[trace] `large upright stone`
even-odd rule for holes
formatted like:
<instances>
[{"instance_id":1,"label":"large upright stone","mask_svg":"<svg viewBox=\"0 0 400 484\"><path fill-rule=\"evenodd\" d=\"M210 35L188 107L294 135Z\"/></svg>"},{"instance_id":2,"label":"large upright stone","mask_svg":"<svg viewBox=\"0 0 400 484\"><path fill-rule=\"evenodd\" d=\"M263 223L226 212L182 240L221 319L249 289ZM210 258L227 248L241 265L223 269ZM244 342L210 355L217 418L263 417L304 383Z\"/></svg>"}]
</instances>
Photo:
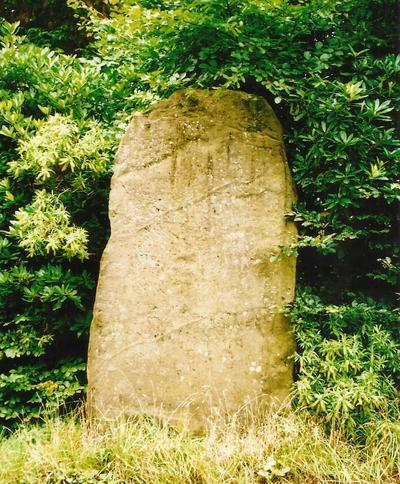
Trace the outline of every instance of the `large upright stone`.
<instances>
[{"instance_id":1,"label":"large upright stone","mask_svg":"<svg viewBox=\"0 0 400 484\"><path fill-rule=\"evenodd\" d=\"M88 376L89 380L89 404L94 414L111 416L140 413L160 416L175 420L190 417L191 427L203 426L211 415L235 413L249 401L262 410L273 398L280 402L289 394L292 379L292 366L289 358L293 351L293 340L287 321L280 311L283 304L292 298L295 278L295 260L287 258L273 263L269 262L268 253L292 240L296 233L294 225L285 220L285 212L289 210L294 199L292 183L285 156L281 127L271 108L263 98L237 91L181 91L154 106L149 113L134 117L118 151L110 198L111 237L103 256L90 339Z\"/></svg>"}]
</instances>

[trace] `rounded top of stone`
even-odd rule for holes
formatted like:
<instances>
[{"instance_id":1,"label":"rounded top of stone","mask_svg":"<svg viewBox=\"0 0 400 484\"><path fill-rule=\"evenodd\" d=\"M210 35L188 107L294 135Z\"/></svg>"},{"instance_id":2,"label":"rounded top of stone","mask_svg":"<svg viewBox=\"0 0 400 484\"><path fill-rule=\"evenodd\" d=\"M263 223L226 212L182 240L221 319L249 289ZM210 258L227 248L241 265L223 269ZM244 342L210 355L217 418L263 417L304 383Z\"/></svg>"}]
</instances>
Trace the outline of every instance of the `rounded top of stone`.
<instances>
[{"instance_id":1,"label":"rounded top of stone","mask_svg":"<svg viewBox=\"0 0 400 484\"><path fill-rule=\"evenodd\" d=\"M175 92L167 99L160 101L151 107L148 112L143 115L151 121L162 116L183 116L188 117L199 116L206 114L210 117L210 122L214 123L219 121L232 123L251 132L262 132L265 130L270 134L273 132L280 136L282 135L282 127L273 110L266 100L261 96L238 90L214 89L216 90L188 89L184 89Z\"/></svg>"}]
</instances>

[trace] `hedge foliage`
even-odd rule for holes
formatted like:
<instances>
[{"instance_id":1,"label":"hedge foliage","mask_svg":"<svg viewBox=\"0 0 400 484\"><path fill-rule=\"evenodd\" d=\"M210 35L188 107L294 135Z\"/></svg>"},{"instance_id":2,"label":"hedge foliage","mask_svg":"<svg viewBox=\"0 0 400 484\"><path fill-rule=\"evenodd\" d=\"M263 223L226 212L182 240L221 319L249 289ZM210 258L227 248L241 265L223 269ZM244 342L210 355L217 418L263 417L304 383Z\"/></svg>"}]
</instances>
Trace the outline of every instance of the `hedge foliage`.
<instances>
[{"instance_id":1,"label":"hedge foliage","mask_svg":"<svg viewBox=\"0 0 400 484\"><path fill-rule=\"evenodd\" d=\"M0 417L6 422L35 417L45 402L58 403L81 395L83 389L87 332L90 323L99 255L104 245L108 231L106 205L111 162L115 146L116 129L100 108L100 100L106 102L107 96L99 85L99 67L94 63L57 53L47 48L37 47L16 33L17 25L3 22L1 26L0 50L0 207L0 314L1 326L0 349Z\"/></svg>"},{"instance_id":2,"label":"hedge foliage","mask_svg":"<svg viewBox=\"0 0 400 484\"><path fill-rule=\"evenodd\" d=\"M395 304L399 279L399 142L395 134L400 95L396 81L400 68L400 57L396 55L396 3L392 0L316 0L304 1L228 0L110 1L108 17L79 0L68 0L79 16L79 23L91 40L77 58L34 45L16 33L16 26L3 22L1 29L0 76L1 249L0 310L2 324L0 395L0 414L5 420L36 415L35 402L65 400L81 393L86 340L99 257L107 236L106 205L108 183L115 147L130 114L181 88L221 88L242 89L264 95L273 105L284 126L289 160L298 191L298 202L287 216L299 224L299 243L280 249L275 258L290 253L299 253L298 295L289 311L298 340L296 403L352 435L361 435L377 424L382 414L394 420L398 415L399 353L399 312Z\"/></svg>"}]
</instances>

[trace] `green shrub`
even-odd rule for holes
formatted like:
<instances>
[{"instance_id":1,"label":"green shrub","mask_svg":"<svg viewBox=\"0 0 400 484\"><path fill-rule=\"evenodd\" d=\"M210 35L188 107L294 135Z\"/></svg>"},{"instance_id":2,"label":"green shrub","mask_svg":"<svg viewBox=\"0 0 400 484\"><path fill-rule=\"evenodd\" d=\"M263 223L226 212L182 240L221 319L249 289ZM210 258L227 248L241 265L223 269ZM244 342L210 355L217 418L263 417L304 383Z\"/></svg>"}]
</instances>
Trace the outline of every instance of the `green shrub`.
<instances>
[{"instance_id":1,"label":"green shrub","mask_svg":"<svg viewBox=\"0 0 400 484\"><path fill-rule=\"evenodd\" d=\"M88 42L83 32L79 30L74 14L74 10L69 7L66 0L48 0L44 1L32 0L3 0L0 4L0 17L4 17L10 22L20 22L22 31L27 34L30 40L37 45L46 45L53 48L73 51ZM99 2L93 1L90 3L99 5L103 0L99 0Z\"/></svg>"},{"instance_id":2,"label":"green shrub","mask_svg":"<svg viewBox=\"0 0 400 484\"><path fill-rule=\"evenodd\" d=\"M16 33L17 25L4 22L0 25L0 323L0 417L9 424L17 419L35 417L43 405L56 405L66 400L75 400L83 395L86 346L100 255L108 234L107 199L110 168L119 127L106 120L110 108L101 108L102 101L108 107L106 89L100 81L100 68L95 62L91 63L32 45Z\"/></svg>"},{"instance_id":3,"label":"green shrub","mask_svg":"<svg viewBox=\"0 0 400 484\"><path fill-rule=\"evenodd\" d=\"M299 293L290 313L299 346L297 358L299 377L296 383L296 404L318 416L322 416L330 425L351 435L363 436L363 431L368 431L371 424L385 418L395 420L400 417L397 388L400 381L400 354L397 343L400 336L400 330L398 323L400 312L371 300L361 301L354 295L348 298L352 303L339 305L323 303L320 298L308 289Z\"/></svg>"},{"instance_id":4,"label":"green shrub","mask_svg":"<svg viewBox=\"0 0 400 484\"><path fill-rule=\"evenodd\" d=\"M149 1L117 2L110 18L101 18L92 9L87 26L95 40L92 46L112 72L119 91L132 90L127 102L151 102L183 87L246 89L263 95L273 104L285 127L288 156L298 191L298 202L288 217L299 224L299 241L280 249L285 253L299 253L298 296L290 312L298 342L298 360L297 402L332 425L339 426L352 435L359 435L382 414L394 419L398 417L399 357L399 313L395 310L400 271L398 237L400 183L398 179L399 141L396 137L394 121L399 107L400 93L395 81L400 69L400 59L395 50L395 3L376 0L317 0L302 2L247 0L208 1L187 0L166 2ZM304 292L306 285L314 289Z\"/></svg>"},{"instance_id":5,"label":"green shrub","mask_svg":"<svg viewBox=\"0 0 400 484\"><path fill-rule=\"evenodd\" d=\"M14 341L17 333L33 335L27 349L40 340L44 348L41 356L22 352L13 357L5 354L9 343L3 343L4 396L12 390L11 362L21 361L21 379L30 365L44 364L47 369L59 367L61 358L84 357L85 341L99 256L107 234L105 213L108 180L113 150L130 111L145 108L155 101L185 87L243 89L266 96L284 124L288 157L298 191L298 202L287 216L299 225L300 239L282 252L299 254L298 296L290 311L298 341L297 403L353 435L362 435L382 413L393 419L397 415L399 317L395 309L400 270L398 238L399 193L398 168L399 143L395 131L395 116L399 109L400 93L395 81L400 69L400 57L396 55L396 6L394 0L325 0L297 1L232 0L110 1L110 15L106 17L79 0L67 1L81 17L80 23L92 40L81 58L56 54L16 36L12 26L3 22L0 58L0 102L1 134L0 142L2 258L1 313L2 323ZM60 277L38 288L36 298L28 299L13 275L16 260L32 284L38 271L59 267ZM36 393L14 393L21 409ZM51 222L54 215L59 220L57 232ZM31 380L42 384L39 370ZM45 300L49 289L53 299Z\"/></svg>"}]
</instances>

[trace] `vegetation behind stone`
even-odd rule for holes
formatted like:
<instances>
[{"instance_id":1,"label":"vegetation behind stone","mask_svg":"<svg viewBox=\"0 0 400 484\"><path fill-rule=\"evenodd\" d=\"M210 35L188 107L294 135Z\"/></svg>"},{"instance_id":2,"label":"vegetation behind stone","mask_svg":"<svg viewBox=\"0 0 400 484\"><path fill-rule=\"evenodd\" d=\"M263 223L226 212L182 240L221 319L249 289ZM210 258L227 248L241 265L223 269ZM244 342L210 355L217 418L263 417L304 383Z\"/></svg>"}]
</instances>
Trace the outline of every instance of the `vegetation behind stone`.
<instances>
[{"instance_id":1,"label":"vegetation behind stone","mask_svg":"<svg viewBox=\"0 0 400 484\"><path fill-rule=\"evenodd\" d=\"M18 25L0 20L0 265L0 416L6 426L35 419L44 405L56 407L62 402L73 403L84 395L86 348L99 259L108 236L107 203L108 187L116 146L131 114L181 88L233 88L262 94L270 101L284 126L289 161L298 190L298 203L287 216L299 224L299 243L265 256L271 259L299 252L297 299L289 309L298 343L295 403L323 420L328 427L339 428L355 439L365 440L385 423L398 419L399 350L399 314L395 299L399 280L398 165L399 143L396 137L396 116L400 98L397 80L400 64L396 51L396 3L392 0L313 0L305 2L246 0L217 1L112 1L100 12L88 3L69 0L86 39L74 55L64 53L44 30L28 37L18 34Z\"/></svg>"}]
</instances>

